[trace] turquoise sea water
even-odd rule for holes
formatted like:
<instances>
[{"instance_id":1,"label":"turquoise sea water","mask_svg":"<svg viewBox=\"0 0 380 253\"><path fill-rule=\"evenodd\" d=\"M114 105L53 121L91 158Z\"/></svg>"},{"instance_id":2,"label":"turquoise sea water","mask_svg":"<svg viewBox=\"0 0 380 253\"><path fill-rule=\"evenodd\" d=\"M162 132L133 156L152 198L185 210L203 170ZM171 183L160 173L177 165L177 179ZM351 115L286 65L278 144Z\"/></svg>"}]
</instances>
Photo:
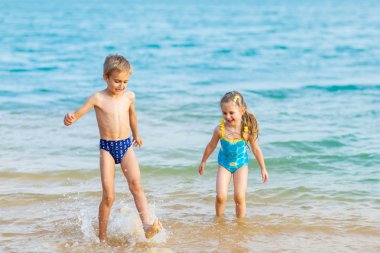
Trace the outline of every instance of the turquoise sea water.
<instances>
[{"instance_id":1,"label":"turquoise sea water","mask_svg":"<svg viewBox=\"0 0 380 253\"><path fill-rule=\"evenodd\" d=\"M338 252L380 252L380 75L378 70L380 66L380 4L376 1L264 1L115 1L5 1L0 1L0 136L2 143L0 154L0 251L5 252L157 252ZM143 240L139 221L128 188L119 170L116 176L117 201L111 214L110 229L111 245L105 248L97 243L97 209L101 196L98 162L98 134L94 112L90 113L70 128L63 126L63 116L79 107L89 95L105 87L102 78L102 62L108 53L121 53L129 59L134 69L128 88L136 93L139 128L145 144L137 153L141 168L143 182L153 214L162 220L166 230L152 241ZM250 170L247 198L247 219L235 220L232 194L228 201L225 220L214 220L214 209L216 152L210 157L204 177L198 177L197 168L204 149L221 115L217 102L229 90L239 90L245 97L249 110L257 116L261 131L259 141L264 154L270 178L268 184L263 185L256 161L250 153Z\"/></svg>"}]
</instances>

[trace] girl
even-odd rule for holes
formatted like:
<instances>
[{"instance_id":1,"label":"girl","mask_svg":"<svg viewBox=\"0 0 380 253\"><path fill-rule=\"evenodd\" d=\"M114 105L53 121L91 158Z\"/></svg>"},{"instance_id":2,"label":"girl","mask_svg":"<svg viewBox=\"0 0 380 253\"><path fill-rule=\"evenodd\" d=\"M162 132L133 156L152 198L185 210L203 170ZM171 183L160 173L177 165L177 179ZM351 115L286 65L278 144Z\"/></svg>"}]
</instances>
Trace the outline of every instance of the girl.
<instances>
[{"instance_id":1,"label":"girl","mask_svg":"<svg viewBox=\"0 0 380 253\"><path fill-rule=\"evenodd\" d=\"M228 189L231 178L233 176L234 188L234 195L236 215L239 218L245 216L246 212L245 194L247 186L248 172L248 157L247 150L248 142L261 169L262 179L264 183L268 180L268 177L262 152L257 141L259 131L257 122L254 115L246 111L247 106L242 95L238 91L233 91L225 94L220 101L220 105L224 119L220 120L220 124L215 129L211 140L206 147L198 170L201 176L206 165L206 161L215 149L219 140L221 143L221 148L218 155L218 170L216 182L216 196L215 207L217 216L222 216L224 212Z\"/></svg>"}]
</instances>

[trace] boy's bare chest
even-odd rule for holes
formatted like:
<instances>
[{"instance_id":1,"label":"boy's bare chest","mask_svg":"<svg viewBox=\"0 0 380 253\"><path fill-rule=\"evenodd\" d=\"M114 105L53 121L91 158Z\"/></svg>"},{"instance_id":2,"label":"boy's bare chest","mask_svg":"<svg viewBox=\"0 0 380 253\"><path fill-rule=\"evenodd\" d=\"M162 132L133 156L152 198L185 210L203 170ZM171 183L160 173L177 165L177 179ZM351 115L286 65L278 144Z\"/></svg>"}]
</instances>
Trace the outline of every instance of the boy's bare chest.
<instances>
[{"instance_id":1,"label":"boy's bare chest","mask_svg":"<svg viewBox=\"0 0 380 253\"><path fill-rule=\"evenodd\" d=\"M98 109L100 113L109 118L118 117L127 117L129 113L130 104L130 100L128 99L121 99L119 100L109 101L105 101L99 105Z\"/></svg>"}]
</instances>

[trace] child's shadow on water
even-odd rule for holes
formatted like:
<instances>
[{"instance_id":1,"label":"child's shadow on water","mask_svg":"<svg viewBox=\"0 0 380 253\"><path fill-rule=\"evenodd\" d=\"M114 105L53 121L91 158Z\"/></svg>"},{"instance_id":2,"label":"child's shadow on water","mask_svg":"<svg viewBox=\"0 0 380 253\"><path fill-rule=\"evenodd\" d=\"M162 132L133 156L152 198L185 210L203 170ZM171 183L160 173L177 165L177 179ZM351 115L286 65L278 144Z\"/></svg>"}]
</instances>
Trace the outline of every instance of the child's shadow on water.
<instances>
[{"instance_id":1,"label":"child's shadow on water","mask_svg":"<svg viewBox=\"0 0 380 253\"><path fill-rule=\"evenodd\" d=\"M123 246L127 247L136 244L135 242L134 242L126 236L110 236L107 241L106 246L111 247L119 247Z\"/></svg>"},{"instance_id":2,"label":"child's shadow on water","mask_svg":"<svg viewBox=\"0 0 380 253\"><path fill-rule=\"evenodd\" d=\"M105 249L118 250L122 250L119 252L123 252L126 250L127 252L131 251L132 252L137 250L150 249L160 245L160 243L153 241L155 240L143 241L139 241L131 237L125 236L119 235L121 236L113 236L108 238L107 243L97 245L101 248Z\"/></svg>"},{"instance_id":3,"label":"child's shadow on water","mask_svg":"<svg viewBox=\"0 0 380 253\"><path fill-rule=\"evenodd\" d=\"M218 249L223 250L229 249L235 252L250 252L249 248L243 244L251 239L249 237L252 232L252 228L251 230L247 218L235 218L231 220L227 219L223 217L214 217L214 230L216 238L215 239L219 242ZM242 243L236 243L238 242L244 242Z\"/></svg>"}]
</instances>

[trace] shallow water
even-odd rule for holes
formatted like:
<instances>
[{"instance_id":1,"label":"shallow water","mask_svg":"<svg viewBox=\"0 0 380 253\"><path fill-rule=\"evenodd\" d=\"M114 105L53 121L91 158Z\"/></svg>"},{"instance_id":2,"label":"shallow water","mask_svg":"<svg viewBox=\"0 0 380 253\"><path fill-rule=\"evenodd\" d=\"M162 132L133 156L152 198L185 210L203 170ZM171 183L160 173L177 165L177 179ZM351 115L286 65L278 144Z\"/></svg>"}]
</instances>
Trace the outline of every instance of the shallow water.
<instances>
[{"instance_id":1,"label":"shallow water","mask_svg":"<svg viewBox=\"0 0 380 253\"><path fill-rule=\"evenodd\" d=\"M0 153L0 251L5 252L333 252L380 252L380 224L380 141L380 74L379 18L380 6L376 1L346 2L328 1L239 1L235 2L165 1L158 3L152 1L126 2L44 1L24 1L0 1L0 138L3 144ZM65 113L73 111L92 93L105 87L101 76L104 57L114 51L124 55L132 62L133 73L128 87L136 93L140 134L144 140L143 148L136 150L142 173L142 179L153 217L161 220L166 229L152 240L144 240L141 226L124 178L118 166L116 177L117 200L112 210L109 229L110 245L100 245L97 240L97 210L101 195L98 161L98 132L93 111L68 129L62 122ZM215 219L214 214L216 152L210 157L204 177L197 176L197 168L204 149L221 115L218 106L219 98L228 90L239 90L260 122L260 140L270 177L268 184L262 184L258 166L251 153L246 218L242 220L235 219L231 187L225 219Z\"/></svg>"}]
</instances>

